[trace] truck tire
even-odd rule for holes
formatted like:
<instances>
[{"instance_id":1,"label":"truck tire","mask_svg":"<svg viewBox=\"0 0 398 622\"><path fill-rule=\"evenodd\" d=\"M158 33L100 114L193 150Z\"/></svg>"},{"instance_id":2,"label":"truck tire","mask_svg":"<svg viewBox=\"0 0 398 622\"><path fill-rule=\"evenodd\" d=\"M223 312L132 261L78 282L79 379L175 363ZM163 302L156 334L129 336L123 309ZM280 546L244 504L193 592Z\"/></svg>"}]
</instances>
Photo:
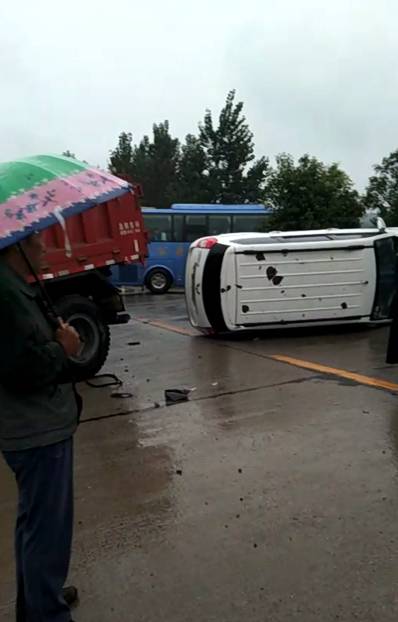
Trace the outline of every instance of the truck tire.
<instances>
[{"instance_id":1,"label":"truck tire","mask_svg":"<svg viewBox=\"0 0 398 622\"><path fill-rule=\"evenodd\" d=\"M95 376L102 367L105 362L109 352L110 346L110 331L109 327L102 318L98 308L91 300L79 295L70 295L59 299L56 303L56 308L61 318L66 321L74 327L82 338L83 346L81 352L78 357L71 357L75 379L79 381L86 380Z\"/></svg>"},{"instance_id":2,"label":"truck tire","mask_svg":"<svg viewBox=\"0 0 398 622\"><path fill-rule=\"evenodd\" d=\"M160 268L156 268L151 270L146 277L145 282L146 287L154 294L157 295L165 294L170 288L172 284L172 278L170 274L167 270Z\"/></svg>"}]
</instances>

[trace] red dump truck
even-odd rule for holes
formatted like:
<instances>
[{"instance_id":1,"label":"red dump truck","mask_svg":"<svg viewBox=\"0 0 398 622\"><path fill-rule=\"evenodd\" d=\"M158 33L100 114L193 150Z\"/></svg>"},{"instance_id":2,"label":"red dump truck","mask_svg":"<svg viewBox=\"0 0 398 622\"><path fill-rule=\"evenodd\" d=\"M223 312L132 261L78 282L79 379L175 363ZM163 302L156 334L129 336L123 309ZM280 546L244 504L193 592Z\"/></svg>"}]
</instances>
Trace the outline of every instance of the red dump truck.
<instances>
[{"instance_id":1,"label":"red dump truck","mask_svg":"<svg viewBox=\"0 0 398 622\"><path fill-rule=\"evenodd\" d=\"M60 316L76 328L82 338L83 346L79 357L73 360L78 379L86 379L95 375L106 361L110 345L110 325L125 323L130 319L126 312L123 300L117 288L108 279L112 265L143 261L147 254L147 241L139 202L140 188L136 185L131 192L121 197L99 205L81 214L72 217L66 221L66 232L59 224L47 229L44 234L47 251L43 277L46 289Z\"/></svg>"}]
</instances>

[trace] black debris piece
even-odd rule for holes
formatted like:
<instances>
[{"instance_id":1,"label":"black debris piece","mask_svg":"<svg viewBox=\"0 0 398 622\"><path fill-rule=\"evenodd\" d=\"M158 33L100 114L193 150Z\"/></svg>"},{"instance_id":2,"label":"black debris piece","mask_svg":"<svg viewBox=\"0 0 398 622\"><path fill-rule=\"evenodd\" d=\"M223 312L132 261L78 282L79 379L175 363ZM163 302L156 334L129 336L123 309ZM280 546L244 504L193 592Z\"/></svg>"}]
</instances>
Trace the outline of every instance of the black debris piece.
<instances>
[{"instance_id":1,"label":"black debris piece","mask_svg":"<svg viewBox=\"0 0 398 622\"><path fill-rule=\"evenodd\" d=\"M178 403L187 401L190 393L190 389L169 389L165 391L165 396L166 406Z\"/></svg>"},{"instance_id":2,"label":"black debris piece","mask_svg":"<svg viewBox=\"0 0 398 622\"><path fill-rule=\"evenodd\" d=\"M132 341L134 342L128 342L128 344L126 345L131 346L136 346L141 345L141 342L137 341Z\"/></svg>"},{"instance_id":3,"label":"black debris piece","mask_svg":"<svg viewBox=\"0 0 398 622\"><path fill-rule=\"evenodd\" d=\"M123 385L123 381L118 378L115 374L101 374L96 376L91 380L86 380L85 383L92 388L98 389L108 387L119 387Z\"/></svg>"},{"instance_id":4,"label":"black debris piece","mask_svg":"<svg viewBox=\"0 0 398 622\"><path fill-rule=\"evenodd\" d=\"M274 276L275 278L277 274L277 270L275 269L276 268L271 266L267 268L267 276L270 281L274 279Z\"/></svg>"}]
</instances>

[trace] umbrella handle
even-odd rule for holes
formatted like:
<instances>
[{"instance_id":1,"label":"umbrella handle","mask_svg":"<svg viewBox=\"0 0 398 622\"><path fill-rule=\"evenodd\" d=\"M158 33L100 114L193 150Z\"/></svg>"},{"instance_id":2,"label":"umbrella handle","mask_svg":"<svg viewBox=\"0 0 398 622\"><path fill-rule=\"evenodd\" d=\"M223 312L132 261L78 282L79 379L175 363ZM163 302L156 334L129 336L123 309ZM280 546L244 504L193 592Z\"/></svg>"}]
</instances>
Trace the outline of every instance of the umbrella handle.
<instances>
[{"instance_id":1,"label":"umbrella handle","mask_svg":"<svg viewBox=\"0 0 398 622\"><path fill-rule=\"evenodd\" d=\"M58 329L60 326L60 321L53 303L46 290L43 284L23 248L19 242L17 245L20 253L27 265L39 289L46 308L46 314L48 319L54 330Z\"/></svg>"},{"instance_id":2,"label":"umbrella handle","mask_svg":"<svg viewBox=\"0 0 398 622\"><path fill-rule=\"evenodd\" d=\"M21 254L25 261L41 293L45 308L45 314L54 331L61 327L61 320L57 313L53 303L44 286L42 282L36 272L28 257L20 243L17 244L17 245ZM84 344L84 339L80 337L82 344Z\"/></svg>"}]
</instances>

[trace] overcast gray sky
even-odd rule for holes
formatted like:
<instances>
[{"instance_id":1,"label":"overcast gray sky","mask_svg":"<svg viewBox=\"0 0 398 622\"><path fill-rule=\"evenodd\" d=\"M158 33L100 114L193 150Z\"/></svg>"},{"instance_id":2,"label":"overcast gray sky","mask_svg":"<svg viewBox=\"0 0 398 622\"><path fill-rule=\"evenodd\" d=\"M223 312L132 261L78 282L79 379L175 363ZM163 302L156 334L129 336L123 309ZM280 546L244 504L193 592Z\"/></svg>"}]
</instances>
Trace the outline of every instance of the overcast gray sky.
<instances>
[{"instance_id":1,"label":"overcast gray sky","mask_svg":"<svg viewBox=\"0 0 398 622\"><path fill-rule=\"evenodd\" d=\"M398 147L398 40L396 33L398 2L391 0L193 0L71 0L59 3L54 0L15 0L3 3L0 12L0 74L1 84L0 115L1 161L37 152L58 152L68 149L95 164L105 165L109 150L115 146L120 130L132 131L136 141L151 130L152 123L169 119L172 133L182 138L189 132L194 132L207 107L218 113L228 91L233 87L244 102L246 115L254 133L257 153L271 156L286 150L296 156L307 152L328 162L339 161L360 188L365 184L373 164Z\"/></svg>"}]
</instances>

